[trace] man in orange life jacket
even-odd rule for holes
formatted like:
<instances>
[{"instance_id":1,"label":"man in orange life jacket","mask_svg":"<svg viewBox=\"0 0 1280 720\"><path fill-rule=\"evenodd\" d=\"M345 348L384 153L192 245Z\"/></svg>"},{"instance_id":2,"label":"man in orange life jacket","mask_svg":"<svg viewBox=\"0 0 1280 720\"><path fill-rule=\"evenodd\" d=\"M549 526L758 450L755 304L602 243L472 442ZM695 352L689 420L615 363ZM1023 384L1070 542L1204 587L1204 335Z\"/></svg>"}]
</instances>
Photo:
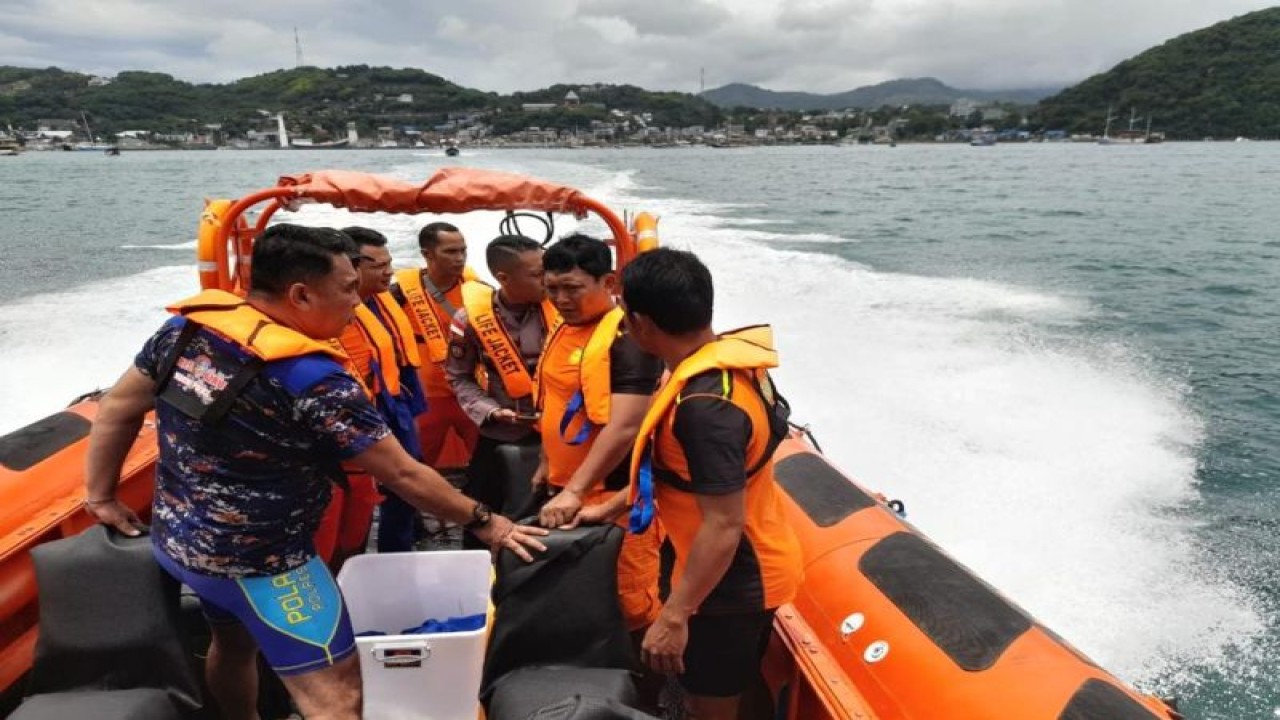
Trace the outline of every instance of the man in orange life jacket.
<instances>
[{"instance_id":1,"label":"man in orange life jacket","mask_svg":"<svg viewBox=\"0 0 1280 720\"><path fill-rule=\"evenodd\" d=\"M629 491L580 514L578 522L610 521L631 504L630 530L643 531L656 517L661 519L673 560L664 607L642 640L642 659L655 670L677 676L692 715L700 720L731 720L737 717L740 696L758 673L776 607L793 599L803 572L799 545L784 516L773 474L772 454L787 432L787 405L775 393L766 369L778 365L768 326L758 326L718 336L711 331L713 288L710 272L692 253L661 249L639 255L623 272L623 300L628 329L639 346L661 357L670 373L645 417L633 449Z\"/></svg>"},{"instance_id":2,"label":"man in orange life jacket","mask_svg":"<svg viewBox=\"0 0 1280 720\"><path fill-rule=\"evenodd\" d=\"M456 491L441 476L406 453L345 365L346 357L329 344L351 321L359 280L351 262L352 240L336 230L283 224L270 227L254 242L250 290L246 298L213 289L170 307L175 316L157 331L101 402L90 436L86 462L86 509L98 521L135 536L136 516L114 497L123 465L148 412L154 408L159 450L151 532L155 556L164 569L196 592L210 621L212 636L205 676L221 717L233 720L256 718L258 649L285 683L300 711L309 719L354 720L361 715L361 679L350 620L332 575L315 554L312 540L341 461L357 463L418 508L466 525L483 539L528 558L526 547L539 549L538 528L521 528Z\"/></svg>"},{"instance_id":3,"label":"man in orange life jacket","mask_svg":"<svg viewBox=\"0 0 1280 720\"><path fill-rule=\"evenodd\" d=\"M507 505L514 501L503 484L503 465L498 455L501 444L538 445L540 437L534 426L533 376L548 333L558 322L558 313L544 296L541 246L532 239L517 235L502 235L490 242L486 249L486 264L499 285L498 291L480 282L463 283L463 306L453 318L446 372L451 386L463 410L479 426L480 436L467 469L467 484L464 490L469 496L513 517L526 509ZM479 541L464 535L464 547L473 547Z\"/></svg>"},{"instance_id":4,"label":"man in orange life jacket","mask_svg":"<svg viewBox=\"0 0 1280 720\"><path fill-rule=\"evenodd\" d=\"M348 356L375 405L400 443L411 456L421 460L422 455L415 419L426 408L416 369L421 365L410 321L388 292L393 273L386 237L377 231L361 227L349 227L341 230L355 242L358 254L353 260L360 278L359 293L361 304L356 307L355 317L336 341ZM362 472L348 473L347 488L334 488L333 498L315 539L318 554L336 570L347 557L359 553L366 544L373 511L380 498L373 478Z\"/></svg>"},{"instance_id":5,"label":"man in orange life jacket","mask_svg":"<svg viewBox=\"0 0 1280 720\"><path fill-rule=\"evenodd\" d=\"M626 485L627 457L662 370L658 359L640 349L620 327L623 312L613 304L616 279L609 247L604 242L580 234L562 239L547 250L543 257L545 289L564 321L549 337L537 373L543 460L533 483L547 482L554 495L541 510L538 520L546 528L569 523L581 508L604 501ZM650 624L658 612L657 588L659 528L625 538L618 564L619 602L630 631L637 631Z\"/></svg>"},{"instance_id":6,"label":"man in orange life jacket","mask_svg":"<svg viewBox=\"0 0 1280 720\"><path fill-rule=\"evenodd\" d=\"M418 343L422 362L419 374L427 405L426 412L418 416L418 433L422 446L422 460L435 468L440 464L450 430L454 431L470 452L478 437L477 427L462 410L449 385L444 369L448 351L448 330L453 316L462 305L462 287L467 255L466 241L460 231L449 223L435 222L422 227L418 243L427 268L399 270L391 293L409 317ZM412 550L416 515L409 506L391 493L383 503L379 525L378 552Z\"/></svg>"}]
</instances>

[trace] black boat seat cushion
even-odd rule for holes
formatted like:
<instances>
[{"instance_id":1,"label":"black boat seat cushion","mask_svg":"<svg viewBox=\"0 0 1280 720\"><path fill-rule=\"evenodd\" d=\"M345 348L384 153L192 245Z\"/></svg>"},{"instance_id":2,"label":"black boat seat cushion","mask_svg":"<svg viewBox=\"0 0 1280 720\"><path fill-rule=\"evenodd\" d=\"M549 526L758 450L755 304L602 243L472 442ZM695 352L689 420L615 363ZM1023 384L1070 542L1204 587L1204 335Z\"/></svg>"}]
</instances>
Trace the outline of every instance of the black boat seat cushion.
<instances>
[{"instance_id":1,"label":"black boat seat cushion","mask_svg":"<svg viewBox=\"0 0 1280 720\"><path fill-rule=\"evenodd\" d=\"M629 671L620 669L586 668L563 666L538 666L521 668L506 674L493 686L486 717L490 720L568 719L584 720L588 718L609 719L650 718L651 716L629 708L637 702L635 685ZM585 709L576 707L586 701Z\"/></svg>"},{"instance_id":2,"label":"black boat seat cushion","mask_svg":"<svg viewBox=\"0 0 1280 720\"><path fill-rule=\"evenodd\" d=\"M32 552L37 577L40 631L28 690L35 695L81 691L103 691L148 688L164 691L179 708L193 712L199 709L199 687L192 673L182 635L178 584L154 561L149 536L130 538L96 525L77 536L39 545ZM110 716L95 712L85 716L105 718Z\"/></svg>"},{"instance_id":3,"label":"black boat seat cushion","mask_svg":"<svg viewBox=\"0 0 1280 720\"><path fill-rule=\"evenodd\" d=\"M528 716L527 720L659 720L653 716L620 704L616 701L583 695L576 695L572 697L542 708Z\"/></svg>"},{"instance_id":4,"label":"black boat seat cushion","mask_svg":"<svg viewBox=\"0 0 1280 720\"><path fill-rule=\"evenodd\" d=\"M497 446L495 452L500 470L503 489L503 505L498 511L509 517L519 517L535 513L537 501L533 494L529 479L536 471L540 458L540 444L523 444L505 443Z\"/></svg>"},{"instance_id":5,"label":"black boat seat cushion","mask_svg":"<svg viewBox=\"0 0 1280 720\"><path fill-rule=\"evenodd\" d=\"M481 698L486 704L498 679L517 668L546 665L630 670L636 667L630 639L617 600L617 559L623 535L623 529L609 525L553 531L541 539L549 549L527 564L508 551L499 554L493 599L496 609L485 662Z\"/></svg>"},{"instance_id":6,"label":"black boat seat cushion","mask_svg":"<svg viewBox=\"0 0 1280 720\"><path fill-rule=\"evenodd\" d=\"M168 693L160 689L140 688L125 690L68 692L39 695L28 698L7 720L71 720L80 718L100 720L180 720L185 717L174 704Z\"/></svg>"}]
</instances>

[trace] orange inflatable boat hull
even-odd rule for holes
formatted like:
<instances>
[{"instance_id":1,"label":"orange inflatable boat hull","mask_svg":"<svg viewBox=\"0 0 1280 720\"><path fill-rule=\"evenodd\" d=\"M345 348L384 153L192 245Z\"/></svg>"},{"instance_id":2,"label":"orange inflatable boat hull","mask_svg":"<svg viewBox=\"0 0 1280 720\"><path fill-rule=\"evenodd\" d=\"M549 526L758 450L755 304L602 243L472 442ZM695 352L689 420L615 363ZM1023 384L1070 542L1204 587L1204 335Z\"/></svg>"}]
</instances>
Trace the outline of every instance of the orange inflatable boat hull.
<instances>
[{"instance_id":1,"label":"orange inflatable boat hull","mask_svg":"<svg viewBox=\"0 0 1280 720\"><path fill-rule=\"evenodd\" d=\"M819 720L827 718L905 718L963 720L1051 719L1076 720L1111 718L1137 720L1178 717L1161 700L1136 693L1040 624L930 542L870 492L855 483L797 437L784 441L776 456L775 475L783 489L788 515L802 545L806 576L795 602L779 610L765 672L778 696L788 705L786 717Z\"/></svg>"}]
</instances>

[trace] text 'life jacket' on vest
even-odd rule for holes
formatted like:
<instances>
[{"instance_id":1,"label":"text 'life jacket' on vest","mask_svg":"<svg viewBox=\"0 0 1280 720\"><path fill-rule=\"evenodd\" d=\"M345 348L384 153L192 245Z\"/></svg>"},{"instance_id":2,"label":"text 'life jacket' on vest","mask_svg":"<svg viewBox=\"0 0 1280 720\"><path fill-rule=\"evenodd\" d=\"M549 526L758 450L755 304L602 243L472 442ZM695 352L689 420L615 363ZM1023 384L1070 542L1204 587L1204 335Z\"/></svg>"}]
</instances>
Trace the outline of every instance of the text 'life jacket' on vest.
<instances>
[{"instance_id":1,"label":"text 'life jacket' on vest","mask_svg":"<svg viewBox=\"0 0 1280 720\"><path fill-rule=\"evenodd\" d=\"M495 311L495 299L498 293L491 286L477 281L465 283L462 287L463 301L468 321L476 334L485 355L491 362L507 394L514 400L528 397L533 394L534 380L525 363L519 347ZM538 305L544 325L549 335L558 327L561 318L550 301L544 300Z\"/></svg>"}]
</instances>

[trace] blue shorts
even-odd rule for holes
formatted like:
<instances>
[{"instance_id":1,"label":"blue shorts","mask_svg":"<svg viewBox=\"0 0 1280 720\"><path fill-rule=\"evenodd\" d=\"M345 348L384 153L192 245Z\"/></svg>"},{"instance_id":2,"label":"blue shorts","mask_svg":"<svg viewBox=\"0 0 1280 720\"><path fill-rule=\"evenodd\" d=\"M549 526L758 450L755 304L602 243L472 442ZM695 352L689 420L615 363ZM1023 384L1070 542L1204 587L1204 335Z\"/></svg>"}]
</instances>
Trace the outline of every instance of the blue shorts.
<instances>
[{"instance_id":1,"label":"blue shorts","mask_svg":"<svg viewBox=\"0 0 1280 720\"><path fill-rule=\"evenodd\" d=\"M295 675L323 669L355 652L355 641L350 620L341 595L326 565L317 556L298 568L272 576L227 578L204 575L183 568L158 548L153 548L157 560L168 573L192 589L199 598L205 615L212 624L242 623L255 640L270 666L280 675Z\"/></svg>"}]
</instances>

